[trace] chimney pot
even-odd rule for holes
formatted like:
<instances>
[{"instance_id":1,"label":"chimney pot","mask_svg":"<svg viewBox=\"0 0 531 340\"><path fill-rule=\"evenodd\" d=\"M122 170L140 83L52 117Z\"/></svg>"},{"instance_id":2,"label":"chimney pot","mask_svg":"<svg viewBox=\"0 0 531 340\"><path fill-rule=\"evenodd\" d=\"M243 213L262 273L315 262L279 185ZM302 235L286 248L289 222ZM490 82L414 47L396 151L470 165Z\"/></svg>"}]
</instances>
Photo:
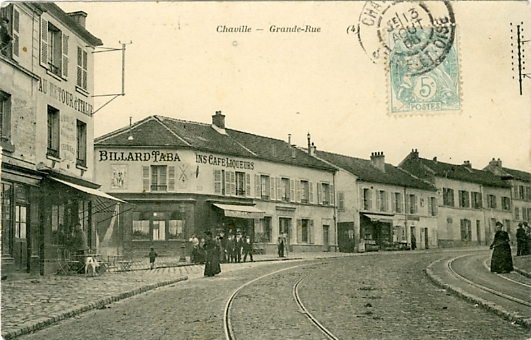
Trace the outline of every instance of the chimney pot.
<instances>
[{"instance_id":1,"label":"chimney pot","mask_svg":"<svg viewBox=\"0 0 531 340\"><path fill-rule=\"evenodd\" d=\"M288 143L291 147L291 134L288 134Z\"/></svg>"},{"instance_id":2,"label":"chimney pot","mask_svg":"<svg viewBox=\"0 0 531 340\"><path fill-rule=\"evenodd\" d=\"M212 116L212 124L218 128L224 130L225 128L225 115L222 114L221 111L216 111L215 115Z\"/></svg>"}]
</instances>

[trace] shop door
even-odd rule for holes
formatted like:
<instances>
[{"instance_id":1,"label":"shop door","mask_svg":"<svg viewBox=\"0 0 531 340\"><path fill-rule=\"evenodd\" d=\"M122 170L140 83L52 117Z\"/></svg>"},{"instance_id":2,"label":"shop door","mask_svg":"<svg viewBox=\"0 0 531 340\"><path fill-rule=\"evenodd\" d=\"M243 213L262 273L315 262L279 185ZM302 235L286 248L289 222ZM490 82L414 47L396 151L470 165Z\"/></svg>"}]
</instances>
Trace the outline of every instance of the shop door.
<instances>
[{"instance_id":1,"label":"shop door","mask_svg":"<svg viewBox=\"0 0 531 340\"><path fill-rule=\"evenodd\" d=\"M15 266L17 271L26 272L28 269L28 261L27 230L27 225L28 207L25 205L18 205L18 203L15 207L15 232L13 244L13 255L15 262Z\"/></svg>"},{"instance_id":2,"label":"shop door","mask_svg":"<svg viewBox=\"0 0 531 340\"><path fill-rule=\"evenodd\" d=\"M324 251L328 252L329 250L329 226L327 225L323 225L323 243Z\"/></svg>"}]
</instances>

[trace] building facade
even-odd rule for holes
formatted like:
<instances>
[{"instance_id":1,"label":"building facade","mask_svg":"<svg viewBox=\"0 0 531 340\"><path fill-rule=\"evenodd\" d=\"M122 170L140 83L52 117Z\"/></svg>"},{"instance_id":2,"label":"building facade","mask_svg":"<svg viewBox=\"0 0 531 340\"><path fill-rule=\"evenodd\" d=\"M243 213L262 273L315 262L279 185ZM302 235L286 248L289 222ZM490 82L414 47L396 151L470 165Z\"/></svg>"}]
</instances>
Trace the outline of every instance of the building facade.
<instances>
[{"instance_id":1,"label":"building facade","mask_svg":"<svg viewBox=\"0 0 531 340\"><path fill-rule=\"evenodd\" d=\"M316 157L338 168L335 181L337 192L337 202L338 240L340 251L346 252L401 249L426 249L438 246L437 221L437 197L435 187L392 165L385 163L385 157L383 153L373 153L370 160L362 159L314 150Z\"/></svg>"},{"instance_id":2,"label":"building facade","mask_svg":"<svg viewBox=\"0 0 531 340\"><path fill-rule=\"evenodd\" d=\"M437 189L439 201L438 215L439 245L443 247L451 247L481 245L487 245L491 243L495 232L495 223L499 221L505 224L507 228L511 230L511 195L510 186L498 177L489 172L472 168L470 162L466 161L463 165L458 165L441 162L435 158L431 160L420 158L417 151L413 150L401 163L400 167L420 178L424 179L434 184Z\"/></svg>"},{"instance_id":3,"label":"building facade","mask_svg":"<svg viewBox=\"0 0 531 340\"><path fill-rule=\"evenodd\" d=\"M93 72L93 48L102 44L100 40L89 33L84 27L86 16L84 12L66 13L53 3L13 3L1 9L0 16L8 21L7 34L3 34L2 49L0 55L0 98L2 161L2 273L12 272L42 274L56 272L58 256L62 256L66 237L73 225L79 222L87 235L90 247L94 247L97 242L94 230L94 199L109 200L109 196L96 190L99 186L93 182L93 120L92 116Z\"/></svg>"},{"instance_id":4,"label":"building facade","mask_svg":"<svg viewBox=\"0 0 531 340\"><path fill-rule=\"evenodd\" d=\"M144 253L152 245L161 252L179 254L183 246L189 251L189 239L195 234L200 240L206 230L216 234L249 236L253 240L255 248L267 252L275 252L279 237L285 240L289 252L336 250L334 195L333 177L335 169L284 141L255 135L226 128L224 115L217 111L210 124L191 122L158 116L151 116L128 127L110 133L96 139L95 148L96 178L105 192L134 204L134 209L124 214L124 252Z\"/></svg>"}]
</instances>

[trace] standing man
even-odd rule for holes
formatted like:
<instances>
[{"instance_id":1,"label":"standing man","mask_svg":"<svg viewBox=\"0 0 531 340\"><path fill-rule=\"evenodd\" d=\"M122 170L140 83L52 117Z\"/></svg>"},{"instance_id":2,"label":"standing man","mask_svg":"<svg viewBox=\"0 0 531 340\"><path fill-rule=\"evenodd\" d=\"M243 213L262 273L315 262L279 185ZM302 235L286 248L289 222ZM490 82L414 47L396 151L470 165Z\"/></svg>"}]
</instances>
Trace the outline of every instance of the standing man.
<instances>
[{"instance_id":1,"label":"standing man","mask_svg":"<svg viewBox=\"0 0 531 340\"><path fill-rule=\"evenodd\" d=\"M243 245L243 240L241 236L242 235L237 235L236 242L235 251L236 255L236 259L239 264L241 261L241 257Z\"/></svg>"},{"instance_id":2,"label":"standing man","mask_svg":"<svg viewBox=\"0 0 531 340\"><path fill-rule=\"evenodd\" d=\"M81 224L78 222L75 226L75 232L74 236L73 249L76 253L76 255L84 255L86 254L88 250L87 237L85 233L82 228Z\"/></svg>"},{"instance_id":3,"label":"standing man","mask_svg":"<svg viewBox=\"0 0 531 340\"><path fill-rule=\"evenodd\" d=\"M253 245L251 241L249 236L247 236L245 241L243 244L243 254L244 252L243 262L247 262L246 261L248 254L250 257L250 261L253 262L254 262L253 257L253 253L252 255L253 249Z\"/></svg>"},{"instance_id":4,"label":"standing man","mask_svg":"<svg viewBox=\"0 0 531 340\"><path fill-rule=\"evenodd\" d=\"M12 40L13 39L8 29L9 19L8 19L4 17L0 19L0 51L2 55L7 56L8 54L8 47Z\"/></svg>"},{"instance_id":5,"label":"standing man","mask_svg":"<svg viewBox=\"0 0 531 340\"><path fill-rule=\"evenodd\" d=\"M523 227L523 223L521 221L518 225L518 228L516 233L517 243L517 256L521 256L526 254L527 238L526 232Z\"/></svg>"}]
</instances>

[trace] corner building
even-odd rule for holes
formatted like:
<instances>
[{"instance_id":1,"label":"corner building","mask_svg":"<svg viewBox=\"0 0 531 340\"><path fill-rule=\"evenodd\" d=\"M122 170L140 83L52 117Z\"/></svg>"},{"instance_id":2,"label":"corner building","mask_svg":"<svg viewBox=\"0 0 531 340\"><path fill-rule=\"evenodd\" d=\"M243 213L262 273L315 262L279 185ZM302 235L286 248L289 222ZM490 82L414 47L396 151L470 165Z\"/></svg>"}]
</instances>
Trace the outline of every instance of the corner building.
<instances>
[{"instance_id":1,"label":"corner building","mask_svg":"<svg viewBox=\"0 0 531 340\"><path fill-rule=\"evenodd\" d=\"M114 204L113 198L96 189L100 186L93 182L93 119L92 115L93 75L93 63L92 50L103 43L85 29L86 12L66 13L53 3L29 3L21 2L7 5L0 10L0 17L9 19L8 31L13 40L2 40L0 58L0 99L2 159L2 274L16 273L47 274L57 272L59 258L67 247L64 237L77 222L81 223L91 248L96 249L98 243L95 226L97 206Z\"/></svg>"},{"instance_id":2,"label":"corner building","mask_svg":"<svg viewBox=\"0 0 531 340\"><path fill-rule=\"evenodd\" d=\"M194 233L201 240L206 230L217 234L250 236L257 252L275 253L278 237L284 239L288 251L336 251L336 236L333 180L335 169L284 141L225 128L225 117L219 110L212 118L212 124L197 123L159 116L151 116L132 125L97 138L95 144L96 179L101 183L103 191L134 204L134 210L124 213L123 252L144 255L152 244L161 253L180 255L181 247L190 247L188 240Z\"/></svg>"}]
</instances>

